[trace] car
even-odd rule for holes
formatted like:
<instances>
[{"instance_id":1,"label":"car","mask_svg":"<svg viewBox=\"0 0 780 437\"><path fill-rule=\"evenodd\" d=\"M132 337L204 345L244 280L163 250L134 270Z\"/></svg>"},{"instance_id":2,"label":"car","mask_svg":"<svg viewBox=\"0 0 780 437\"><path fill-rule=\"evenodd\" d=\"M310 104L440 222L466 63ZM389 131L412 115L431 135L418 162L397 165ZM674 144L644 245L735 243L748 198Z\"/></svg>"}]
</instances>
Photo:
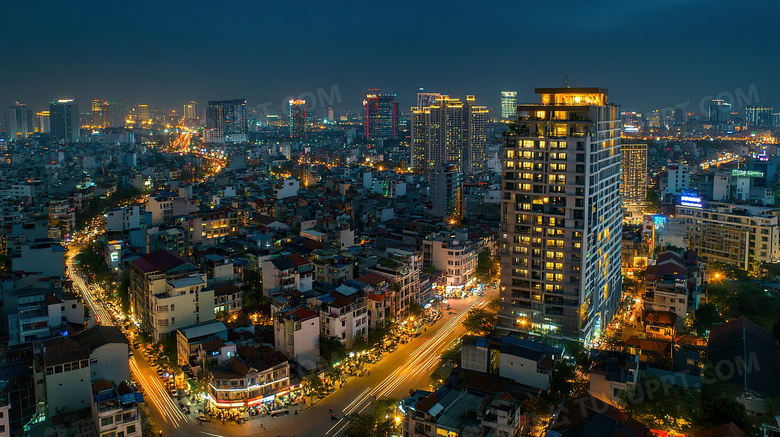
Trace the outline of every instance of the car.
<instances>
[{"instance_id":1,"label":"car","mask_svg":"<svg viewBox=\"0 0 780 437\"><path fill-rule=\"evenodd\" d=\"M270 412L271 417L281 416L282 415L286 415L290 413L289 409L277 409Z\"/></svg>"}]
</instances>

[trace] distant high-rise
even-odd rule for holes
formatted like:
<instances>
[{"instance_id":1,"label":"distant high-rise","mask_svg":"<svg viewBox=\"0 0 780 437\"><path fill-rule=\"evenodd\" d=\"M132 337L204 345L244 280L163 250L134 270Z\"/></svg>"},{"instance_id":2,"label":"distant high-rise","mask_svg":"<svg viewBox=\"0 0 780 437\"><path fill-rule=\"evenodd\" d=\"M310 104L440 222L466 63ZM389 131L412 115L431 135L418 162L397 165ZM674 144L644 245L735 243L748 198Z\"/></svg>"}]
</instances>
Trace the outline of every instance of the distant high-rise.
<instances>
[{"instance_id":1,"label":"distant high-rise","mask_svg":"<svg viewBox=\"0 0 780 437\"><path fill-rule=\"evenodd\" d=\"M235 100L217 101L209 101L208 104L206 118L206 141L209 142L229 144L235 143L246 142L248 138L247 134L248 130L247 121L246 100L242 99L233 99Z\"/></svg>"},{"instance_id":2,"label":"distant high-rise","mask_svg":"<svg viewBox=\"0 0 780 437\"><path fill-rule=\"evenodd\" d=\"M50 102L50 123L51 135L55 141L61 141L65 143L74 143L78 140L80 133L79 115L77 103L74 99L61 99Z\"/></svg>"},{"instance_id":3,"label":"distant high-rise","mask_svg":"<svg viewBox=\"0 0 780 437\"><path fill-rule=\"evenodd\" d=\"M516 115L517 97L517 91L501 91L501 98L500 102L501 106L501 118L504 120L514 120Z\"/></svg>"},{"instance_id":4,"label":"distant high-rise","mask_svg":"<svg viewBox=\"0 0 780 437\"><path fill-rule=\"evenodd\" d=\"M714 125L725 125L728 121L730 113L731 108L731 104L721 99L713 99L709 107L708 115L710 123Z\"/></svg>"},{"instance_id":5,"label":"distant high-rise","mask_svg":"<svg viewBox=\"0 0 780 437\"><path fill-rule=\"evenodd\" d=\"M437 165L446 166L455 164L457 171L471 173L484 169L486 139L485 126L488 116L487 107L474 105L475 101L474 96L468 96L465 104L459 100L445 95L439 95L431 105L420 109L412 108L411 131L411 165L417 172L428 172Z\"/></svg>"},{"instance_id":6,"label":"distant high-rise","mask_svg":"<svg viewBox=\"0 0 780 437\"><path fill-rule=\"evenodd\" d=\"M136 126L140 126L144 124L150 124L152 119L150 109L147 104L138 104L136 110Z\"/></svg>"},{"instance_id":7,"label":"distant high-rise","mask_svg":"<svg viewBox=\"0 0 780 437\"><path fill-rule=\"evenodd\" d=\"M305 127L306 119L306 104L305 100L289 100L289 126L291 138L297 139L301 139L305 138L306 131Z\"/></svg>"},{"instance_id":8,"label":"distant high-rise","mask_svg":"<svg viewBox=\"0 0 780 437\"><path fill-rule=\"evenodd\" d=\"M748 126L762 128L772 128L772 113L775 107L767 106L758 107L754 106L750 106L745 108L746 114L746 122Z\"/></svg>"},{"instance_id":9,"label":"distant high-rise","mask_svg":"<svg viewBox=\"0 0 780 437\"><path fill-rule=\"evenodd\" d=\"M93 99L91 103L91 112L92 118L91 123L91 127L96 128L104 128L110 126L109 105L107 101L100 99Z\"/></svg>"},{"instance_id":10,"label":"distant high-rise","mask_svg":"<svg viewBox=\"0 0 780 437\"><path fill-rule=\"evenodd\" d=\"M425 108L429 108L436 100L437 98L441 97L441 93L436 93L426 92L420 87L417 97L417 110L421 111Z\"/></svg>"},{"instance_id":11,"label":"distant high-rise","mask_svg":"<svg viewBox=\"0 0 780 437\"><path fill-rule=\"evenodd\" d=\"M14 106L9 107L6 120L6 136L7 140L11 141L19 139L24 139L31 135L34 131L34 126L32 112L26 105L17 102Z\"/></svg>"},{"instance_id":12,"label":"distant high-rise","mask_svg":"<svg viewBox=\"0 0 780 437\"><path fill-rule=\"evenodd\" d=\"M376 92L379 90L370 90L363 103L366 108L366 137L370 139L381 139L396 138L398 125L399 113L399 107L396 98L396 94L383 94Z\"/></svg>"},{"instance_id":13,"label":"distant high-rise","mask_svg":"<svg viewBox=\"0 0 780 437\"><path fill-rule=\"evenodd\" d=\"M50 111L42 111L36 113L35 116L36 131L41 133L45 133L47 134L51 132L50 121Z\"/></svg>"},{"instance_id":14,"label":"distant high-rise","mask_svg":"<svg viewBox=\"0 0 780 437\"><path fill-rule=\"evenodd\" d=\"M647 144L624 144L620 147L622 152L621 165L622 171L620 193L623 206L625 210L641 210L645 203L647 192Z\"/></svg>"},{"instance_id":15,"label":"distant high-rise","mask_svg":"<svg viewBox=\"0 0 780 437\"><path fill-rule=\"evenodd\" d=\"M450 220L459 219L462 215L462 187L461 174L457 169L455 165L444 165L437 163L430 173L430 183L432 207L430 213L435 216Z\"/></svg>"},{"instance_id":16,"label":"distant high-rise","mask_svg":"<svg viewBox=\"0 0 780 437\"><path fill-rule=\"evenodd\" d=\"M184 105L183 112L183 121L185 126L190 127L197 127L202 116L199 103L195 101L191 101Z\"/></svg>"},{"instance_id":17,"label":"distant high-rise","mask_svg":"<svg viewBox=\"0 0 780 437\"><path fill-rule=\"evenodd\" d=\"M562 339L593 339L606 328L618 310L622 291L620 180L621 151L619 107L608 104L606 88L542 88L535 91L541 95L541 104L518 105L517 127L504 133L505 144L501 151L502 162L501 282L500 291L502 306L499 314L506 324L519 331Z\"/></svg>"}]
</instances>

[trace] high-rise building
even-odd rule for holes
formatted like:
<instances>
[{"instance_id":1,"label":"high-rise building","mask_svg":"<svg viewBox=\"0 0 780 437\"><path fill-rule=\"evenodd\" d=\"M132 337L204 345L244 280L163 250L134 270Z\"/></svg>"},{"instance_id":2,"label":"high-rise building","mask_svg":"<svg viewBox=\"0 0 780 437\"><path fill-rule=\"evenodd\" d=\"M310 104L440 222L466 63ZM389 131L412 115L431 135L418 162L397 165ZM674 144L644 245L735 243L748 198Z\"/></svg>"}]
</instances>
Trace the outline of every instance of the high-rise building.
<instances>
[{"instance_id":1,"label":"high-rise building","mask_svg":"<svg viewBox=\"0 0 780 437\"><path fill-rule=\"evenodd\" d=\"M620 193L623 206L625 210L636 210L640 212L645 203L647 191L647 144L623 144L621 147L622 154L621 161L621 170L622 168Z\"/></svg>"},{"instance_id":2,"label":"high-rise building","mask_svg":"<svg viewBox=\"0 0 780 437\"><path fill-rule=\"evenodd\" d=\"M246 100L242 99L233 99L235 100L217 101L209 101L207 106L205 141L209 142L229 144L244 142L248 140L247 132L248 130L247 121Z\"/></svg>"},{"instance_id":3,"label":"high-rise building","mask_svg":"<svg viewBox=\"0 0 780 437\"><path fill-rule=\"evenodd\" d=\"M147 104L138 104L136 110L136 126L141 126L145 124L149 125L152 119L150 109Z\"/></svg>"},{"instance_id":4,"label":"high-rise building","mask_svg":"<svg viewBox=\"0 0 780 437\"><path fill-rule=\"evenodd\" d=\"M622 280L620 268L621 245L620 170L621 160L619 107L607 103L607 90L602 88L537 88L536 93L541 95L541 104L518 105L517 127L504 132L505 144L501 151L502 159L501 286L502 309L499 314L509 327L523 332L563 339L593 339L605 328L617 311L621 296Z\"/></svg>"},{"instance_id":5,"label":"high-rise building","mask_svg":"<svg viewBox=\"0 0 780 437\"><path fill-rule=\"evenodd\" d=\"M31 135L34 131L34 126L32 112L25 104L16 102L14 106L9 107L6 120L6 136L7 140L11 141L19 139L24 139Z\"/></svg>"},{"instance_id":6,"label":"high-rise building","mask_svg":"<svg viewBox=\"0 0 780 437\"><path fill-rule=\"evenodd\" d=\"M50 123L51 135L55 141L61 141L65 143L74 143L78 140L80 133L79 115L77 103L74 99L61 99L50 102Z\"/></svg>"},{"instance_id":7,"label":"high-rise building","mask_svg":"<svg viewBox=\"0 0 780 437\"><path fill-rule=\"evenodd\" d=\"M416 172L428 172L437 165L445 166L454 164L459 172L473 172L481 170L484 165L486 135L485 130L488 115L487 108L475 105L474 96L468 96L465 104L459 100L445 95L437 96L435 103L421 109L412 108L411 131L411 163Z\"/></svg>"},{"instance_id":8,"label":"high-rise building","mask_svg":"<svg viewBox=\"0 0 780 437\"><path fill-rule=\"evenodd\" d=\"M370 139L379 139L396 138L399 118L399 107L396 98L396 94L384 94L378 93L378 90L370 90L363 103L366 108L366 137Z\"/></svg>"},{"instance_id":9,"label":"high-rise building","mask_svg":"<svg viewBox=\"0 0 780 437\"><path fill-rule=\"evenodd\" d=\"M195 101L191 101L184 105L183 111L184 125L188 127L197 127L202 116L199 103Z\"/></svg>"},{"instance_id":10,"label":"high-rise building","mask_svg":"<svg viewBox=\"0 0 780 437\"><path fill-rule=\"evenodd\" d=\"M708 114L709 120L711 124L716 125L725 125L728 121L730 113L731 108L731 104L721 99L713 99L709 107Z\"/></svg>"},{"instance_id":11,"label":"high-rise building","mask_svg":"<svg viewBox=\"0 0 780 437\"><path fill-rule=\"evenodd\" d=\"M463 168L463 172L471 174L480 172L486 170L486 153L485 149L487 141L486 125L489 119L489 112L487 108L483 106L475 106L475 97L469 94L463 107L464 112L463 117L466 148Z\"/></svg>"},{"instance_id":12,"label":"high-rise building","mask_svg":"<svg viewBox=\"0 0 780 437\"><path fill-rule=\"evenodd\" d=\"M501 98L500 102L501 106L501 118L504 120L513 120L516 115L517 95L517 91L501 91Z\"/></svg>"},{"instance_id":13,"label":"high-rise building","mask_svg":"<svg viewBox=\"0 0 780 437\"><path fill-rule=\"evenodd\" d=\"M107 101L100 99L93 99L91 103L91 112L92 118L91 123L91 127L96 128L102 128L110 126L109 105Z\"/></svg>"},{"instance_id":14,"label":"high-rise building","mask_svg":"<svg viewBox=\"0 0 780 437\"><path fill-rule=\"evenodd\" d=\"M430 173L430 180L432 207L430 213L435 216L457 221L463 215L462 206L462 187L461 174L453 164L445 165L437 163Z\"/></svg>"},{"instance_id":15,"label":"high-rise building","mask_svg":"<svg viewBox=\"0 0 780 437\"><path fill-rule=\"evenodd\" d=\"M305 100L289 100L289 119L290 137L297 139L304 139L306 132L305 126L306 120L306 104Z\"/></svg>"},{"instance_id":16,"label":"high-rise building","mask_svg":"<svg viewBox=\"0 0 780 437\"><path fill-rule=\"evenodd\" d=\"M36 117L35 122L36 126L35 127L36 131L42 133L47 133L47 134L51 132L50 121L50 111L42 111L36 113L35 116Z\"/></svg>"},{"instance_id":17,"label":"high-rise building","mask_svg":"<svg viewBox=\"0 0 780 437\"><path fill-rule=\"evenodd\" d=\"M772 128L772 113L775 107L767 106L758 107L754 106L749 106L745 108L746 114L746 122L749 127L768 128Z\"/></svg>"},{"instance_id":18,"label":"high-rise building","mask_svg":"<svg viewBox=\"0 0 780 437\"><path fill-rule=\"evenodd\" d=\"M441 93L436 93L426 92L420 87L417 97L417 110L421 111L425 108L429 108L436 100L437 98L441 97Z\"/></svg>"}]
</instances>

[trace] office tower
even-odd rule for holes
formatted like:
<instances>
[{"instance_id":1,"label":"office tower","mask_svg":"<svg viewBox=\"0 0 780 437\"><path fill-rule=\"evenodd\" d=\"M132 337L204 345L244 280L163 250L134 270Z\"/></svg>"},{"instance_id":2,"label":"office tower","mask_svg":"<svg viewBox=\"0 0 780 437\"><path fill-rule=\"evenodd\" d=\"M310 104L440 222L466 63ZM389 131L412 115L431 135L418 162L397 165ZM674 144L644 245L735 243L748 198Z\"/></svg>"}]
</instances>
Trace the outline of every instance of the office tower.
<instances>
[{"instance_id":1,"label":"office tower","mask_svg":"<svg viewBox=\"0 0 780 437\"><path fill-rule=\"evenodd\" d=\"M397 137L397 132L399 113L399 107L396 101L396 94L381 94L375 89L369 91L363 103L366 108L366 138L371 139L384 139Z\"/></svg>"},{"instance_id":2,"label":"office tower","mask_svg":"<svg viewBox=\"0 0 780 437\"><path fill-rule=\"evenodd\" d=\"M716 125L723 125L727 123L729 118L731 108L731 104L721 99L713 99L709 107L708 114L709 120L711 124Z\"/></svg>"},{"instance_id":3,"label":"office tower","mask_svg":"<svg viewBox=\"0 0 780 437\"><path fill-rule=\"evenodd\" d=\"M94 99L91 103L92 118L91 123L91 127L96 128L104 128L110 126L109 105L107 101L100 99Z\"/></svg>"},{"instance_id":4,"label":"office tower","mask_svg":"<svg viewBox=\"0 0 780 437\"><path fill-rule=\"evenodd\" d=\"M621 161L621 167L622 171L620 193L621 197L621 201L625 210L641 212L646 200L647 186L647 144L623 144L621 147L622 154Z\"/></svg>"},{"instance_id":5,"label":"office tower","mask_svg":"<svg viewBox=\"0 0 780 437\"><path fill-rule=\"evenodd\" d=\"M43 133L47 133L47 134L51 132L50 123L50 111L42 111L36 113L36 121L35 119L36 126L35 128L37 132Z\"/></svg>"},{"instance_id":6,"label":"office tower","mask_svg":"<svg viewBox=\"0 0 780 437\"><path fill-rule=\"evenodd\" d=\"M602 88L537 88L536 93L541 95L541 104L518 105L517 127L504 132L505 143L501 151L503 168L502 181L501 281L500 292L502 307L499 314L508 326L527 333L565 339L594 339L616 314L621 296L622 280L620 268L621 243L620 172L621 159L619 107L607 103L607 90Z\"/></svg>"},{"instance_id":7,"label":"office tower","mask_svg":"<svg viewBox=\"0 0 780 437\"><path fill-rule=\"evenodd\" d=\"M750 106L745 108L746 114L746 122L749 127L768 128L772 128L772 112L775 108L768 106L757 107L753 106Z\"/></svg>"},{"instance_id":8,"label":"office tower","mask_svg":"<svg viewBox=\"0 0 780 437\"><path fill-rule=\"evenodd\" d=\"M197 127L202 116L199 103L195 101L191 101L184 105L183 111L184 125L188 127Z\"/></svg>"},{"instance_id":9,"label":"office tower","mask_svg":"<svg viewBox=\"0 0 780 437\"><path fill-rule=\"evenodd\" d=\"M306 132L305 128L306 118L306 104L305 100L289 100L289 121L290 137L297 139L304 139Z\"/></svg>"},{"instance_id":10,"label":"office tower","mask_svg":"<svg viewBox=\"0 0 780 437\"><path fill-rule=\"evenodd\" d=\"M488 116L487 108L475 105L474 96L468 96L466 103L446 95L439 95L434 103L421 109L412 108L411 131L411 165L417 172L427 172L439 164L443 167L449 165L455 165L458 171L472 173L484 169L486 136L485 127Z\"/></svg>"},{"instance_id":11,"label":"office tower","mask_svg":"<svg viewBox=\"0 0 780 437\"><path fill-rule=\"evenodd\" d=\"M150 124L151 120L151 116L150 109L147 104L138 104L136 108L136 126L140 126L146 124Z\"/></svg>"},{"instance_id":12,"label":"office tower","mask_svg":"<svg viewBox=\"0 0 780 437\"><path fill-rule=\"evenodd\" d=\"M432 208L430 212L433 216L441 217L448 220L458 220L462 215L462 184L461 175L454 164L444 165L438 162L430 173L430 181Z\"/></svg>"},{"instance_id":13,"label":"office tower","mask_svg":"<svg viewBox=\"0 0 780 437\"><path fill-rule=\"evenodd\" d=\"M32 111L25 106L27 105L16 102L14 106L9 107L6 120L6 139L9 141L20 139L24 139L31 135L34 131Z\"/></svg>"},{"instance_id":14,"label":"office tower","mask_svg":"<svg viewBox=\"0 0 780 437\"><path fill-rule=\"evenodd\" d=\"M480 172L486 170L486 153L485 149L487 140L486 127L489 117L489 112L487 108L483 106L475 106L475 98L473 95L468 95L465 103L463 107L464 112L463 116L465 140L466 144L465 151L465 161L462 172L471 174Z\"/></svg>"},{"instance_id":15,"label":"office tower","mask_svg":"<svg viewBox=\"0 0 780 437\"><path fill-rule=\"evenodd\" d=\"M76 143L80 135L79 114L77 104L74 99L61 99L50 102L50 123L51 135L55 141L61 141L65 143Z\"/></svg>"},{"instance_id":16,"label":"office tower","mask_svg":"<svg viewBox=\"0 0 780 437\"><path fill-rule=\"evenodd\" d=\"M420 87L417 97L417 110L420 111L431 106L441 95L440 93L436 93L426 92Z\"/></svg>"},{"instance_id":17,"label":"office tower","mask_svg":"<svg viewBox=\"0 0 780 437\"><path fill-rule=\"evenodd\" d=\"M514 120L516 115L517 95L517 91L502 91L501 94L500 107L501 105L501 118L504 120Z\"/></svg>"},{"instance_id":18,"label":"office tower","mask_svg":"<svg viewBox=\"0 0 780 437\"><path fill-rule=\"evenodd\" d=\"M217 101L208 101L206 120L206 129L207 137L204 141L215 143L221 143L228 144L244 142L248 140L247 133L248 129L247 124L246 100L242 99L233 99L235 100Z\"/></svg>"}]
</instances>

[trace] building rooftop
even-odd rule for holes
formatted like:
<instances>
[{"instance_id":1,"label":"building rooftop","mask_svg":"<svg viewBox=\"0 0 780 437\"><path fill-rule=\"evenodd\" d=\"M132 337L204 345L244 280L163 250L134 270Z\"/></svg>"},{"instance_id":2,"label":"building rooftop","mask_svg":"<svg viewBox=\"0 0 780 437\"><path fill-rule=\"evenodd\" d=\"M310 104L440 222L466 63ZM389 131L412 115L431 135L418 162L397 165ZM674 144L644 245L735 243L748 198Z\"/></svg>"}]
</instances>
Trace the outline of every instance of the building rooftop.
<instances>
[{"instance_id":1,"label":"building rooftop","mask_svg":"<svg viewBox=\"0 0 780 437\"><path fill-rule=\"evenodd\" d=\"M201 323L178 329L187 339L196 339L200 337L211 335L221 332L226 332L227 328L223 322L218 320L212 320L207 322Z\"/></svg>"},{"instance_id":2,"label":"building rooftop","mask_svg":"<svg viewBox=\"0 0 780 437\"><path fill-rule=\"evenodd\" d=\"M173 280L167 282L174 288L190 287L193 286L207 284L200 276L194 276Z\"/></svg>"},{"instance_id":3,"label":"building rooftop","mask_svg":"<svg viewBox=\"0 0 780 437\"><path fill-rule=\"evenodd\" d=\"M76 335L74 338L81 346L86 347L91 351L92 351L106 344L116 344L120 343L124 344L128 344L128 340L118 327L112 326L98 325Z\"/></svg>"},{"instance_id":4,"label":"building rooftop","mask_svg":"<svg viewBox=\"0 0 780 437\"><path fill-rule=\"evenodd\" d=\"M162 272L167 272L186 264L190 264L194 267L188 260L166 249L159 249L130 262L132 265L143 273Z\"/></svg>"}]
</instances>

